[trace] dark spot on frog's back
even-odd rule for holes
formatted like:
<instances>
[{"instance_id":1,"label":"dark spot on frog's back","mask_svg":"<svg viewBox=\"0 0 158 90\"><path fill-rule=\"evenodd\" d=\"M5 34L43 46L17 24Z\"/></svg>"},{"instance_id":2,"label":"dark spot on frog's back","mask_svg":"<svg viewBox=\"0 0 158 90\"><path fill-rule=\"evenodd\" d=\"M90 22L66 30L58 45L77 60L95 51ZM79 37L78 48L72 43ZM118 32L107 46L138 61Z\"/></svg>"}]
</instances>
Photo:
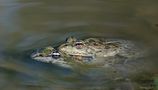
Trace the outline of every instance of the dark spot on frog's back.
<instances>
[{"instance_id":1,"label":"dark spot on frog's back","mask_svg":"<svg viewBox=\"0 0 158 90\"><path fill-rule=\"evenodd\" d=\"M105 44L105 49L114 48L118 48L119 46L119 44L117 43L109 43Z\"/></svg>"},{"instance_id":2,"label":"dark spot on frog's back","mask_svg":"<svg viewBox=\"0 0 158 90\"><path fill-rule=\"evenodd\" d=\"M98 43L93 43L94 46L97 46L104 45L100 42L96 42Z\"/></svg>"},{"instance_id":3,"label":"dark spot on frog's back","mask_svg":"<svg viewBox=\"0 0 158 90\"><path fill-rule=\"evenodd\" d=\"M92 39L88 41L91 42L89 43L94 42L96 41Z\"/></svg>"}]
</instances>

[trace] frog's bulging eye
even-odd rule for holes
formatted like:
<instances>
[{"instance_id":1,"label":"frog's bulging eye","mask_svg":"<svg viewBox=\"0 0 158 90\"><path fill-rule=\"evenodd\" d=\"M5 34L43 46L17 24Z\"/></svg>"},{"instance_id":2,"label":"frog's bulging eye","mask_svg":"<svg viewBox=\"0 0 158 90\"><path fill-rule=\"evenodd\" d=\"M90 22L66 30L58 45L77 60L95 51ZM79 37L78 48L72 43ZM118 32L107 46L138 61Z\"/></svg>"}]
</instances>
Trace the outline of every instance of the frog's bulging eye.
<instances>
[{"instance_id":1,"label":"frog's bulging eye","mask_svg":"<svg viewBox=\"0 0 158 90\"><path fill-rule=\"evenodd\" d=\"M56 58L58 58L62 55L59 54L61 53L55 52L52 53L52 58L58 59Z\"/></svg>"},{"instance_id":2,"label":"frog's bulging eye","mask_svg":"<svg viewBox=\"0 0 158 90\"><path fill-rule=\"evenodd\" d=\"M76 42L75 45L76 48L79 49L83 48L84 44L81 42Z\"/></svg>"},{"instance_id":3,"label":"frog's bulging eye","mask_svg":"<svg viewBox=\"0 0 158 90\"><path fill-rule=\"evenodd\" d=\"M81 42L76 42L75 46L82 45L84 44Z\"/></svg>"}]
</instances>

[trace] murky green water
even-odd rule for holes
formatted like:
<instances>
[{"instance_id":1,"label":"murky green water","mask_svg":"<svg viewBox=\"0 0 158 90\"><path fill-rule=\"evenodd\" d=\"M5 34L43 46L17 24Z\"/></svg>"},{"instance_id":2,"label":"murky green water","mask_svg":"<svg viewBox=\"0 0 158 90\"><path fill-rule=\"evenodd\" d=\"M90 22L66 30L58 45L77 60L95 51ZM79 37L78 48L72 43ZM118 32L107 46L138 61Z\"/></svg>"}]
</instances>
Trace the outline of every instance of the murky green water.
<instances>
[{"instance_id":1,"label":"murky green water","mask_svg":"<svg viewBox=\"0 0 158 90\"><path fill-rule=\"evenodd\" d=\"M155 90L150 88L150 86L157 85L158 72L157 67L158 69L158 55L157 57L158 49L158 5L158 0L131 0L133 1L125 0L0 0L0 90ZM92 68L76 67L73 69L67 69L63 68L50 64L48 64L31 60L29 56L34 49L51 45L56 46L62 43L69 36L74 36L78 38L93 37L118 38L127 39L132 40L141 44L149 51L148 55L144 58L138 61L132 62L126 65L115 66L115 68Z\"/></svg>"}]
</instances>

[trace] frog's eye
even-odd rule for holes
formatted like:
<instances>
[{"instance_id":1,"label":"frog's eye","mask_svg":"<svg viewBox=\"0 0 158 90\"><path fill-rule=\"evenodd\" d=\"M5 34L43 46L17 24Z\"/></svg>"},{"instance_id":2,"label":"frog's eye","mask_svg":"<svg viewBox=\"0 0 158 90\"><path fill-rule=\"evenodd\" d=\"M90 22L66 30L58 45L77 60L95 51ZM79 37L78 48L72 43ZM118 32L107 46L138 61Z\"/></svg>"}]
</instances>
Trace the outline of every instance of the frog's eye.
<instances>
[{"instance_id":1,"label":"frog's eye","mask_svg":"<svg viewBox=\"0 0 158 90\"><path fill-rule=\"evenodd\" d=\"M52 57L56 59L60 57L61 56L60 53L56 52L53 52L52 55Z\"/></svg>"},{"instance_id":2,"label":"frog's eye","mask_svg":"<svg viewBox=\"0 0 158 90\"><path fill-rule=\"evenodd\" d=\"M79 49L83 48L84 44L81 42L76 42L75 45L76 48Z\"/></svg>"},{"instance_id":3,"label":"frog's eye","mask_svg":"<svg viewBox=\"0 0 158 90\"><path fill-rule=\"evenodd\" d=\"M84 44L81 42L76 42L75 46L82 45Z\"/></svg>"}]
</instances>

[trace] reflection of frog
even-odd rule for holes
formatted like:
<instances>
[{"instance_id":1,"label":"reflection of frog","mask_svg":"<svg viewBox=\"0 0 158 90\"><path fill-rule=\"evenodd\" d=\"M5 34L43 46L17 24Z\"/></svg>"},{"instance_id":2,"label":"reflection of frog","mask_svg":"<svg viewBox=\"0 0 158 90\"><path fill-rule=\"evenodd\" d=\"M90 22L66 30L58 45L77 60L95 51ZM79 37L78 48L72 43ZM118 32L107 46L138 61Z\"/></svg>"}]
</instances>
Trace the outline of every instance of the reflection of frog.
<instances>
[{"instance_id":1,"label":"reflection of frog","mask_svg":"<svg viewBox=\"0 0 158 90\"><path fill-rule=\"evenodd\" d=\"M32 55L32 58L38 60L45 62L53 62L55 61L60 63L61 61L65 63L68 63L63 59L68 58L72 58L73 61L77 61L84 63L84 62L89 63L95 61L95 62L100 61L96 58L106 58L118 56L125 57L127 58L137 56L137 55L139 52L136 48L136 46L131 42L127 40L111 39L107 39L99 38L101 39L95 38L90 38L83 40L77 40L76 38L72 37L71 37L67 39L67 42L59 46L57 50L56 50L52 47L47 47L39 51Z\"/></svg>"}]
</instances>

